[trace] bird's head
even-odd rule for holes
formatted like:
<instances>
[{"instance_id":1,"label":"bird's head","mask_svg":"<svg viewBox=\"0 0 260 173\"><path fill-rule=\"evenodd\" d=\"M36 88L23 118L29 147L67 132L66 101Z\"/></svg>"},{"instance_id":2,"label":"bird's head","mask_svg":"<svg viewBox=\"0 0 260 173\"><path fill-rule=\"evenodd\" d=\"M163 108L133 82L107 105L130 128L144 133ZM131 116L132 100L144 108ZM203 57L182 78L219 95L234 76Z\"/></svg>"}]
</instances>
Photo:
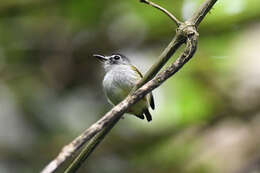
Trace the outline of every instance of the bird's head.
<instances>
[{"instance_id":1,"label":"bird's head","mask_svg":"<svg viewBox=\"0 0 260 173\"><path fill-rule=\"evenodd\" d=\"M113 66L120 65L131 65L130 60L125 56L119 53L115 53L109 56L107 56L96 54L92 55L95 57L101 62L104 64L105 69L109 69Z\"/></svg>"}]
</instances>

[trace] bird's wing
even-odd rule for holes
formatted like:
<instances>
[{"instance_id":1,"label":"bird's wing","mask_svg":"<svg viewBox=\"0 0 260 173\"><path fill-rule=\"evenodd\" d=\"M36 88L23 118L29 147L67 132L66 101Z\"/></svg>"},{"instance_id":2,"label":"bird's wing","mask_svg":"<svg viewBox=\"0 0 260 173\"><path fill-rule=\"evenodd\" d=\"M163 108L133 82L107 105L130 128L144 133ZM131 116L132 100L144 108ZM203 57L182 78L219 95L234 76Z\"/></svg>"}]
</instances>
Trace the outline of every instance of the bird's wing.
<instances>
[{"instance_id":1,"label":"bird's wing","mask_svg":"<svg viewBox=\"0 0 260 173\"><path fill-rule=\"evenodd\" d=\"M154 110L155 108L154 98L152 92L148 95L149 101L149 103L152 109ZM131 65L132 71L133 69L136 73L137 72L138 75L142 78L143 78L143 75L142 74L135 66Z\"/></svg>"}]
</instances>

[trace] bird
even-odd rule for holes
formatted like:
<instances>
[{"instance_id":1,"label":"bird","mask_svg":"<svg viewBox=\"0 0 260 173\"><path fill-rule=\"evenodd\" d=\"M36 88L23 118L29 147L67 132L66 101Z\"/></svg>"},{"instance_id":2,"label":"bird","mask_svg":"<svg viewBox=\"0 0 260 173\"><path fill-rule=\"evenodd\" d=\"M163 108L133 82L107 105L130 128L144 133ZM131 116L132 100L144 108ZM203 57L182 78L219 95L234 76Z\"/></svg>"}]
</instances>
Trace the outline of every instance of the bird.
<instances>
[{"instance_id":1,"label":"bird","mask_svg":"<svg viewBox=\"0 0 260 173\"><path fill-rule=\"evenodd\" d=\"M143 77L142 73L130 62L129 58L124 55L120 53L113 53L112 55L108 56L97 54L92 55L97 58L102 63L104 68L105 74L103 81L103 88L107 99L109 103L115 106L116 105L126 98L133 88ZM139 101L131 107L127 112L128 113L132 114L141 119L145 118L148 122L152 121L152 117L149 111L150 106L154 111L155 107L154 98L152 93L149 93Z\"/></svg>"}]
</instances>

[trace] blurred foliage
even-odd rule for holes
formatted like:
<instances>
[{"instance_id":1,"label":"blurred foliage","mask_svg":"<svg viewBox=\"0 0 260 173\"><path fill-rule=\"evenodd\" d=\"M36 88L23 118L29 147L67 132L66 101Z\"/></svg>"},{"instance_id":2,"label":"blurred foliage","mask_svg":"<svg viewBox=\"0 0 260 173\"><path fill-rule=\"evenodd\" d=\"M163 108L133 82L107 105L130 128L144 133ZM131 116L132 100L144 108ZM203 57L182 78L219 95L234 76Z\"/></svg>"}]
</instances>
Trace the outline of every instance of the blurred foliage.
<instances>
[{"instance_id":1,"label":"blurred foliage","mask_svg":"<svg viewBox=\"0 0 260 173\"><path fill-rule=\"evenodd\" d=\"M103 0L96 1L82 0L75 1L41 0L2 0L0 4L0 162L0 172L22 172L26 173L38 172L59 152L61 148L108 111L111 107L107 102L102 90L103 68L92 56L93 53L110 54L116 51L127 55L141 71L146 71L174 36L176 27L172 21L159 11L137 1L124 1L116 0L112 2ZM199 27L200 36L198 49L194 57L184 68L155 91L156 110L152 112L154 118L151 124L128 115L119 123L79 172L92 172L99 173L136 172L167 173L171 172L188 173L229 172L240 173L259 172L260 152L259 148L260 98L259 42L260 38L260 0L219 0ZM188 19L204 0L157 1L180 19ZM174 61L174 57L169 63Z\"/></svg>"}]
</instances>

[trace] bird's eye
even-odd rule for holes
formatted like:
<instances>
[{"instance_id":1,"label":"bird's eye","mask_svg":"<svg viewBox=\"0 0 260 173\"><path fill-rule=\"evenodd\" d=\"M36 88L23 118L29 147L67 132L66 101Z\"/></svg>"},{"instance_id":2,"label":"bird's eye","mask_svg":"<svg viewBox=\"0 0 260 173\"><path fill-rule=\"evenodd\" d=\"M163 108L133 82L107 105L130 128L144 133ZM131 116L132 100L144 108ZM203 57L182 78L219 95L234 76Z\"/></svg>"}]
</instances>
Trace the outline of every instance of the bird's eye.
<instances>
[{"instance_id":1,"label":"bird's eye","mask_svg":"<svg viewBox=\"0 0 260 173\"><path fill-rule=\"evenodd\" d=\"M115 60L119 60L120 58L120 56L119 55L115 55L114 58Z\"/></svg>"}]
</instances>

